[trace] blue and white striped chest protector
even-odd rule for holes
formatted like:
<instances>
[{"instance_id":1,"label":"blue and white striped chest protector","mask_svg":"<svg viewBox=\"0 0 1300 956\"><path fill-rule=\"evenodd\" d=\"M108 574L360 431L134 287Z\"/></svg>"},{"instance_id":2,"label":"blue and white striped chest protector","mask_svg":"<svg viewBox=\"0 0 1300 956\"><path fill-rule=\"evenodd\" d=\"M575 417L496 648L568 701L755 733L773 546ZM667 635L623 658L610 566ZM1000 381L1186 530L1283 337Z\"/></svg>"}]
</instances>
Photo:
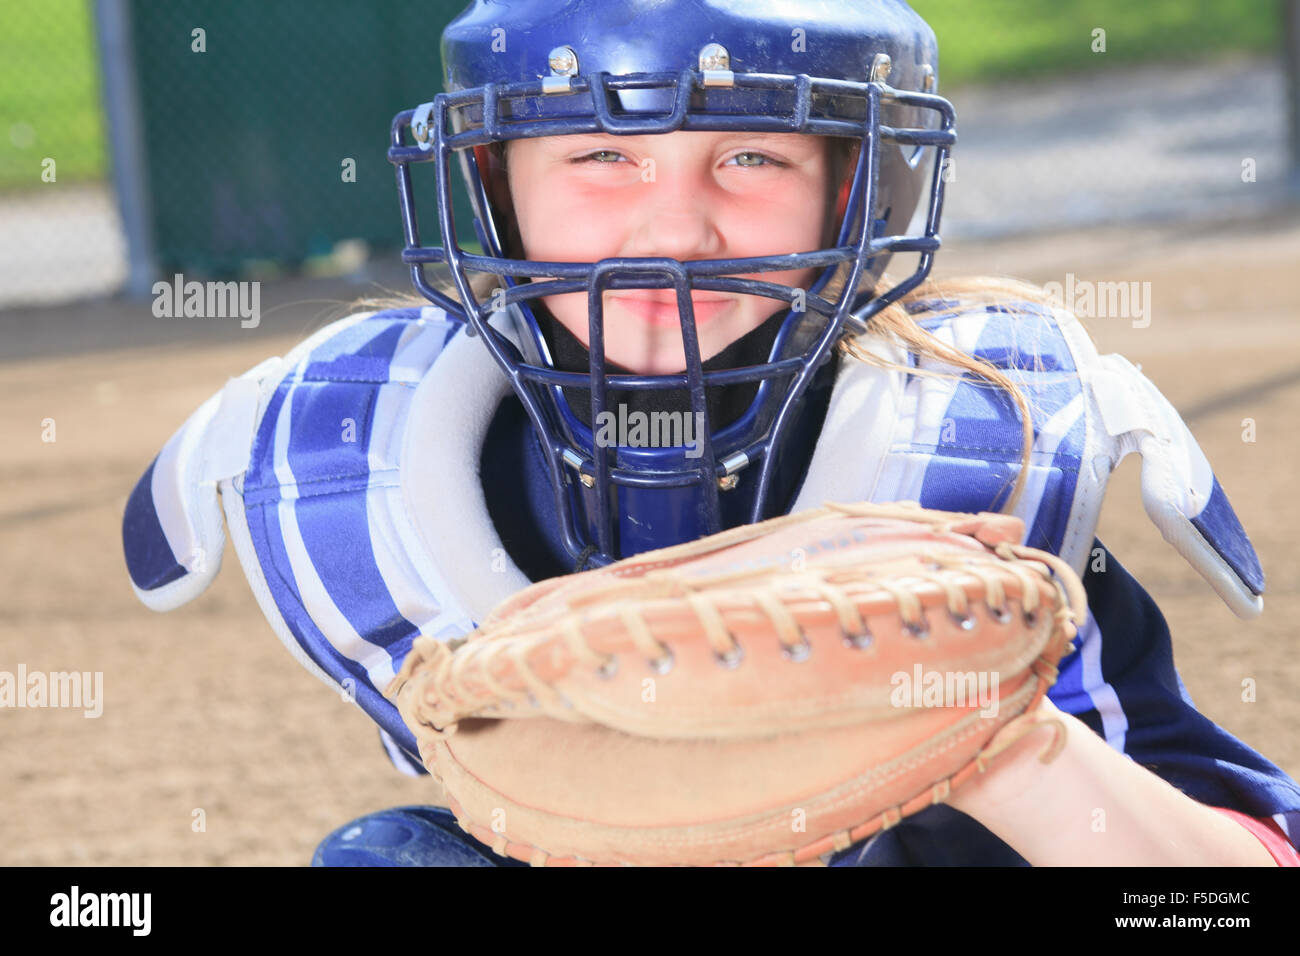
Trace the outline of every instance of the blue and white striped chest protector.
<instances>
[{"instance_id":1,"label":"blue and white striped chest protector","mask_svg":"<svg viewBox=\"0 0 1300 956\"><path fill-rule=\"evenodd\" d=\"M224 544L222 507L233 544L262 610L287 648L308 670L350 697L408 754L417 753L412 737L382 693L419 633L448 639L465 634L497 603L530 583L511 560L490 520L478 472L483 439L508 383L483 345L434 307L357 315L335 322L289 352L231 380L170 439L131 494L124 519L124 546L134 589L144 604L158 611L176 608L201 593L218 573ZM1263 575L1252 547L1196 441L1171 405L1139 370L1117 354L1102 356L1071 314L1026 303L1015 307L974 307L919 319L924 328L951 346L995 364L1023 389L1031 409L1035 435L1025 493L1015 511L1027 523L1026 544L1058 553L1082 575L1090 556L1108 477L1125 455L1140 453L1143 506L1160 531L1241 618L1255 616L1262 608ZM812 509L826 501L917 500L926 507L958 511L997 510L1008 495L1020 461L1022 432L1016 407L1005 393L969 376L956 380L889 371L847 357L841 364L823 428L792 511ZM873 334L859 343L882 359L916 367L906 351ZM949 370L926 359L921 368Z\"/></svg>"}]
</instances>

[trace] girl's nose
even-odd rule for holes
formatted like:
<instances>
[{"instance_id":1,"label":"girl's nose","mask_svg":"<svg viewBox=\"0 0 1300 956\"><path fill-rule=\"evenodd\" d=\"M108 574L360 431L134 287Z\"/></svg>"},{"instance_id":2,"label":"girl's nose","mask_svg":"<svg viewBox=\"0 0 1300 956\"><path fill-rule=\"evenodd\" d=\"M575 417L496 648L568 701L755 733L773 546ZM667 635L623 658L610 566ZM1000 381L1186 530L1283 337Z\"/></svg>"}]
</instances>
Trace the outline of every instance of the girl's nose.
<instances>
[{"instance_id":1,"label":"girl's nose","mask_svg":"<svg viewBox=\"0 0 1300 956\"><path fill-rule=\"evenodd\" d=\"M664 173L661 165L652 181L642 183L644 194L629 215L630 223L626 255L640 257L665 257L684 260L718 257L725 244L707 197L707 186L696 177Z\"/></svg>"}]
</instances>

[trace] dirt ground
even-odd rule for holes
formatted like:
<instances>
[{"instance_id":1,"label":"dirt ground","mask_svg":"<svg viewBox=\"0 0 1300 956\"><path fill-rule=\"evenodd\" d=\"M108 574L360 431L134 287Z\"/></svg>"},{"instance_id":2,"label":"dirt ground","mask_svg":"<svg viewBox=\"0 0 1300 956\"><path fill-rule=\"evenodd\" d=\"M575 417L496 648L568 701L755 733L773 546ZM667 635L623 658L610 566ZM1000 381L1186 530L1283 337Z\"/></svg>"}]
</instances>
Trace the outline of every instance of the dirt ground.
<instances>
[{"instance_id":1,"label":"dirt ground","mask_svg":"<svg viewBox=\"0 0 1300 956\"><path fill-rule=\"evenodd\" d=\"M345 311L336 304L373 289L303 280L264 286L262 326L242 331L235 320L156 320L146 304L117 301L1 313L0 459L0 671L103 671L103 714L91 720L75 709L0 709L1 864L303 865L323 835L360 813L431 799L430 781L402 777L391 768L368 718L299 668L275 638L258 610L229 547L215 586L187 607L163 616L144 609L131 593L120 550L120 521L126 494L171 432L231 374L237 374ZM1102 352L1119 351L1141 366L1189 421L1258 550L1269 579L1265 614L1251 623L1238 620L1144 517L1134 457L1115 474L1098 536L1158 601L1172 627L1178 669L1200 710L1294 775L1300 777L1300 664L1293 650L1300 611L1300 502L1294 490L1300 443L1299 224L1281 220L1256 226L1105 231L952 247L939 257L941 275L1002 273L1040 281L1150 281L1153 309L1148 328L1117 318L1086 320ZM55 420L55 442L41 441L45 418ZM1243 418L1255 422L1256 441L1243 441ZM1256 700L1241 700L1246 678L1256 682Z\"/></svg>"}]
</instances>

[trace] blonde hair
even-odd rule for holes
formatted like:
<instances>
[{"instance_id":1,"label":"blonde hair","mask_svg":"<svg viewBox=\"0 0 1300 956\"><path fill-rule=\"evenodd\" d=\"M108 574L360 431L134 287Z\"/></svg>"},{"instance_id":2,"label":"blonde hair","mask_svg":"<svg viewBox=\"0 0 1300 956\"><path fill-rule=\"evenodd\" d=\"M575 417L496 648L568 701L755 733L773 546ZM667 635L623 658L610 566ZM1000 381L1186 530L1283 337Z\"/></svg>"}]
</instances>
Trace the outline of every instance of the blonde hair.
<instances>
[{"instance_id":1,"label":"blonde hair","mask_svg":"<svg viewBox=\"0 0 1300 956\"><path fill-rule=\"evenodd\" d=\"M861 338L845 337L837 345L841 353L879 368L921 376L958 380L969 374L983 380L980 385L1005 391L1019 410L1022 438L1019 468L1011 493L1001 509L1002 513L1012 513L1019 503L1028 477L1029 463L1034 437L1032 412L1025 394L1005 372L986 360L968 354L946 344L921 326L918 321L929 315L968 309L973 306L996 306L1027 302L1051 307L1053 300L1042 288L1013 278L986 276L927 281L872 317L866 335L883 338L903 348L918 361L925 358L953 367L959 371L950 372L894 363L880 358L865 347ZM1033 358L1035 370L1042 371L1041 357L1035 351ZM888 288L888 280L882 277L882 283Z\"/></svg>"}]
</instances>

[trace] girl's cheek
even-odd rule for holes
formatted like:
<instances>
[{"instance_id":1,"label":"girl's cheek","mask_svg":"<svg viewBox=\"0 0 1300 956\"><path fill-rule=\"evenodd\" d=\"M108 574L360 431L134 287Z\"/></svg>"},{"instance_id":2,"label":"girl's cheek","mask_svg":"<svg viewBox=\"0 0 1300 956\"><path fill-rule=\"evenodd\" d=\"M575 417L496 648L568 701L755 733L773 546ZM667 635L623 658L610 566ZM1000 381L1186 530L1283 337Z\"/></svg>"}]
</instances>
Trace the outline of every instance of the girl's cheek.
<instances>
[{"instance_id":1,"label":"girl's cheek","mask_svg":"<svg viewBox=\"0 0 1300 956\"><path fill-rule=\"evenodd\" d=\"M616 253L618 236L614 226L618 221L621 209L616 205L608 204L597 208L585 207L578 204L558 203L534 221L529 231L530 245L547 251L545 258L561 261L594 261Z\"/></svg>"}]
</instances>

